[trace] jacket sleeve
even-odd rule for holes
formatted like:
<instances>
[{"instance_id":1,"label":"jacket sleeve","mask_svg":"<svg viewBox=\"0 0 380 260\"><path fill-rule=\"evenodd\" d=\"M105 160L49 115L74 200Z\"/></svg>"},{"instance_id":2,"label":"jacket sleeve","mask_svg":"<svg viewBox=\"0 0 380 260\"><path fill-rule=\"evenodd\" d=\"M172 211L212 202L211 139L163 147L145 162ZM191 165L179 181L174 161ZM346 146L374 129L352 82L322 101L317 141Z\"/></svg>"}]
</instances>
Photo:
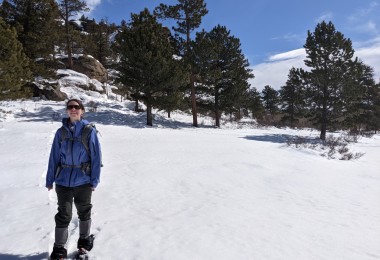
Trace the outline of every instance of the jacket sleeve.
<instances>
[{"instance_id":1,"label":"jacket sleeve","mask_svg":"<svg viewBox=\"0 0 380 260\"><path fill-rule=\"evenodd\" d=\"M98 130L94 129L91 132L90 136L89 145L91 156L91 186L95 189L100 181L100 175L102 163L101 158L102 158L101 153L101 149L99 140L96 131Z\"/></svg>"},{"instance_id":2,"label":"jacket sleeve","mask_svg":"<svg viewBox=\"0 0 380 260\"><path fill-rule=\"evenodd\" d=\"M60 162L60 133L59 129L58 129L55 135L51 149L49 160L47 173L46 178L46 187L52 187L55 179L55 175Z\"/></svg>"}]
</instances>

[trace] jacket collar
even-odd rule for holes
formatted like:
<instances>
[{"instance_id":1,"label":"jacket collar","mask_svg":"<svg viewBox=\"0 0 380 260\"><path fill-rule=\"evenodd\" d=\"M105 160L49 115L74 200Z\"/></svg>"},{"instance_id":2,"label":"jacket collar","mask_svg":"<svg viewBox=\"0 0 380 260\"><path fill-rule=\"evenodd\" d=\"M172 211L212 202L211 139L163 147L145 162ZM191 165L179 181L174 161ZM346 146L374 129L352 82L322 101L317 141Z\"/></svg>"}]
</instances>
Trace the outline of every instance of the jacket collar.
<instances>
[{"instance_id":1,"label":"jacket collar","mask_svg":"<svg viewBox=\"0 0 380 260\"><path fill-rule=\"evenodd\" d=\"M71 123L69 118L67 117L68 118L63 118L62 121L63 126L70 130L70 126L73 126L75 132L80 131L81 128L82 130L82 127L90 123L87 120L83 119L74 123L74 124Z\"/></svg>"}]
</instances>

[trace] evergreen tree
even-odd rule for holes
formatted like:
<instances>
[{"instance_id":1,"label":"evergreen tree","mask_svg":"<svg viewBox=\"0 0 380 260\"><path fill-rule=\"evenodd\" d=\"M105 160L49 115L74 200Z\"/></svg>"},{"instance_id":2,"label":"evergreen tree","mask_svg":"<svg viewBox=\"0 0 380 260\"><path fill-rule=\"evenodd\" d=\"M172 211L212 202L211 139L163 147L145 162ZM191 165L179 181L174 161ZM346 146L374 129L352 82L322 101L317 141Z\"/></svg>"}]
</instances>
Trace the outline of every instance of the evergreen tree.
<instances>
[{"instance_id":1,"label":"evergreen tree","mask_svg":"<svg viewBox=\"0 0 380 260\"><path fill-rule=\"evenodd\" d=\"M171 90L175 93L176 88L187 83L186 79L188 75L184 72L183 59L173 59L173 48L169 39L169 31L156 21L155 16L151 15L147 8L139 14L133 14L131 23L123 28L116 38L116 45L120 54L120 61L119 68L120 74L119 81L126 86L128 86L133 94L137 95L139 99L143 100L147 107L147 125L152 125L152 108L155 107L161 109L165 109L165 103L168 99L167 93Z\"/></svg>"},{"instance_id":2,"label":"evergreen tree","mask_svg":"<svg viewBox=\"0 0 380 260\"><path fill-rule=\"evenodd\" d=\"M28 66L29 60L23 51L22 44L18 41L17 36L16 30L12 28L0 17L0 99L14 98L18 98L24 95L28 94L23 87L31 78L31 72Z\"/></svg>"},{"instance_id":3,"label":"evergreen tree","mask_svg":"<svg viewBox=\"0 0 380 260\"><path fill-rule=\"evenodd\" d=\"M261 96L264 104L265 111L266 110L270 115L274 115L278 110L279 100L279 93L275 89L268 85L263 88Z\"/></svg>"},{"instance_id":4,"label":"evergreen tree","mask_svg":"<svg viewBox=\"0 0 380 260\"><path fill-rule=\"evenodd\" d=\"M375 131L376 134L379 129L380 129L380 83L378 83L373 86L373 87L369 89L368 94L369 99L371 104L371 108L370 113L368 120L368 129L371 130Z\"/></svg>"},{"instance_id":5,"label":"evergreen tree","mask_svg":"<svg viewBox=\"0 0 380 260\"><path fill-rule=\"evenodd\" d=\"M244 103L246 108L252 113L252 117L257 119L261 119L264 113L265 109L262 103L261 98L260 92L254 87L248 90L245 103Z\"/></svg>"},{"instance_id":6,"label":"evergreen tree","mask_svg":"<svg viewBox=\"0 0 380 260\"><path fill-rule=\"evenodd\" d=\"M341 94L341 98L343 101L343 119L344 127L348 127L353 131L359 132L361 128L368 124L370 121L373 103L371 92L375 85L374 77L372 68L359 61L348 68L347 77L344 78L344 86Z\"/></svg>"},{"instance_id":7,"label":"evergreen tree","mask_svg":"<svg viewBox=\"0 0 380 260\"><path fill-rule=\"evenodd\" d=\"M57 42L58 22L57 23L58 13L57 3L53 0L32 0L28 1L18 0L5 0L0 7L0 14L5 20L9 24L16 28L19 40L22 44L26 54L31 60L31 66L34 76L51 76L52 74L50 66L46 64L54 52L54 46Z\"/></svg>"},{"instance_id":8,"label":"evergreen tree","mask_svg":"<svg viewBox=\"0 0 380 260\"><path fill-rule=\"evenodd\" d=\"M226 27L218 25L209 32L203 31L197 34L194 50L195 61L199 71L200 81L199 89L206 103L214 113L217 127L220 127L220 119L222 112L226 112L230 113L239 111L245 99L245 96L249 88L248 78L253 78L249 64L242 53L241 48L240 40L230 35L230 31Z\"/></svg>"},{"instance_id":9,"label":"evergreen tree","mask_svg":"<svg viewBox=\"0 0 380 260\"><path fill-rule=\"evenodd\" d=\"M179 83L173 82L174 85L170 85L169 82L167 86L162 90L160 98L160 102L156 105L156 108L167 112L169 119L171 116L171 112L177 109L183 109L184 105L184 98L183 86L177 85ZM186 81L185 77L182 81ZM182 71L178 72L181 73L185 73Z\"/></svg>"},{"instance_id":10,"label":"evergreen tree","mask_svg":"<svg viewBox=\"0 0 380 260\"><path fill-rule=\"evenodd\" d=\"M97 48L96 43L99 40L95 38L98 37L97 30L98 32L98 25L95 20L96 19L90 19L85 16L83 14L79 20L81 25L82 30L86 33L80 33L80 37L81 39L80 41L83 46L83 54L91 55L93 56L100 61L96 56L96 52Z\"/></svg>"},{"instance_id":11,"label":"evergreen tree","mask_svg":"<svg viewBox=\"0 0 380 260\"><path fill-rule=\"evenodd\" d=\"M344 100L341 95L344 91L345 84L345 79L349 77L350 69L358 60L352 60L354 53L352 46L351 40L344 38L344 35L336 30L332 22L326 23L324 21L317 25L314 32L308 31L308 35L304 46L307 54L306 65L311 68L311 72L308 74L310 83L308 91L309 95L309 105L315 121L321 130L320 139L325 140L326 136L326 132L329 127L334 127L343 114L345 105Z\"/></svg>"},{"instance_id":12,"label":"evergreen tree","mask_svg":"<svg viewBox=\"0 0 380 260\"><path fill-rule=\"evenodd\" d=\"M345 114L344 122L346 126L357 132L360 132L364 130L375 131L379 128L380 111L379 106L380 93L379 84L375 84L373 68L360 61L350 68L350 76L346 81L346 86L343 95L346 106L344 110Z\"/></svg>"},{"instance_id":13,"label":"evergreen tree","mask_svg":"<svg viewBox=\"0 0 380 260\"><path fill-rule=\"evenodd\" d=\"M73 67L72 53L74 40L75 31L74 31L72 26L70 22L70 18L77 15L78 13L89 10L85 1L77 0L60 0L59 3L59 9L60 15L62 19L64 22L65 32L66 50L68 57L67 67L70 69Z\"/></svg>"},{"instance_id":14,"label":"evergreen tree","mask_svg":"<svg viewBox=\"0 0 380 260\"><path fill-rule=\"evenodd\" d=\"M303 78L305 73L302 69L297 69L293 67L290 69L286 83L279 91L280 99L282 110L286 115L282 117L282 120L290 123L290 127L293 128L298 121L298 117L303 116L305 107L305 95Z\"/></svg>"},{"instance_id":15,"label":"evergreen tree","mask_svg":"<svg viewBox=\"0 0 380 260\"><path fill-rule=\"evenodd\" d=\"M180 38L179 41L185 43L184 50L184 56L186 60L186 63L192 66L193 64L191 57L191 33L200 26L202 19L208 12L206 5L203 0L178 0L178 5L169 6L164 4L160 4L155 10L155 14L159 17L165 19L173 19L177 21L177 26L172 28L175 32L185 36L184 38ZM193 72L191 66L189 70L191 72L189 75L190 81L189 86L191 93L191 104L193 119L193 126L198 127L197 118L197 106L196 101L195 80L195 76Z\"/></svg>"},{"instance_id":16,"label":"evergreen tree","mask_svg":"<svg viewBox=\"0 0 380 260\"><path fill-rule=\"evenodd\" d=\"M106 67L111 63L110 58L112 54L110 38L112 33L114 33L117 29L116 25L112 24L108 24L108 21L102 19L98 24L94 19L91 20L83 16L82 16L80 20L83 26L83 30L87 33L83 35L85 43L84 46L84 52L93 56L101 63Z\"/></svg>"},{"instance_id":17,"label":"evergreen tree","mask_svg":"<svg viewBox=\"0 0 380 260\"><path fill-rule=\"evenodd\" d=\"M107 59L111 54L110 44L110 40L109 39L112 32L113 32L107 21L102 19L98 25L97 30L94 36L94 40L96 44L96 50L94 53L94 55L102 64L107 65Z\"/></svg>"}]
</instances>

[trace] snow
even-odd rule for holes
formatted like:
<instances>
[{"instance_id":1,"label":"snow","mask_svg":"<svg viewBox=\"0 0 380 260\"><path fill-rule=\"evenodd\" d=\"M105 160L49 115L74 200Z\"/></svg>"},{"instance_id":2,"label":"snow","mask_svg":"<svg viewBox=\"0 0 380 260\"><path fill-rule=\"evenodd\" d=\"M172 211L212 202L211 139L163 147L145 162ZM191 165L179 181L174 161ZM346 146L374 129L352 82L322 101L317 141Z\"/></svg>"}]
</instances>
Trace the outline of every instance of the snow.
<instances>
[{"instance_id":1,"label":"snow","mask_svg":"<svg viewBox=\"0 0 380 260\"><path fill-rule=\"evenodd\" d=\"M96 259L136 259L140 260L165 259L185 260L208 259L323 260L367 260L380 259L380 163L378 156L380 137L363 138L351 146L355 151L366 153L361 159L351 161L329 160L315 152L286 146L286 136L319 136L318 131L268 128L254 128L252 123L240 127L228 123L220 129L213 128L210 118L198 118L203 125L200 129L191 127L192 116L174 112L169 120L164 114L156 113L153 127L145 127L145 114L131 111L132 101L120 102L108 100L105 96L88 91L79 92L76 87L64 87L65 92L87 101L95 101L99 104L97 112L86 112L88 119L96 123L103 151L103 164L101 182L93 195L93 232L96 236L95 247L90 253ZM0 159L1 166L0 199L0 259L46 259L54 244L54 217L57 207L56 193L44 187L49 153L55 131L60 127L60 117L64 115L64 102L40 101L2 101L0 105ZM74 210L69 230L68 250L73 253L78 237L78 219Z\"/></svg>"},{"instance_id":2,"label":"snow","mask_svg":"<svg viewBox=\"0 0 380 260\"><path fill-rule=\"evenodd\" d=\"M58 71L57 69L57 74L61 77L58 81L61 87L80 86L88 88L90 88L90 85L95 87L96 92L97 91L103 91L103 84L97 80L95 79L91 79L85 75L72 70L66 69L59 69ZM68 94L75 93L76 90L70 90L66 93ZM78 90L83 92L82 89L78 89Z\"/></svg>"}]
</instances>

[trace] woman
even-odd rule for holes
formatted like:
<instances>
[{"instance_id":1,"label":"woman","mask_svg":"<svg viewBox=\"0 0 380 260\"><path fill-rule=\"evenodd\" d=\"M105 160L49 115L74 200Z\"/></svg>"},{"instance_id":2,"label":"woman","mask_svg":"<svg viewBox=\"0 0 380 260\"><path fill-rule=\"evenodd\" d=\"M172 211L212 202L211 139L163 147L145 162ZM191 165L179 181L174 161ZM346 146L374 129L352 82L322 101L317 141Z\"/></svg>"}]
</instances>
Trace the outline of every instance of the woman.
<instances>
[{"instance_id":1,"label":"woman","mask_svg":"<svg viewBox=\"0 0 380 260\"><path fill-rule=\"evenodd\" d=\"M67 103L66 109L68 117L62 120L63 126L57 130L52 146L49 161L48 169L46 177L46 186L49 191L53 188L53 184L55 181L58 201L58 212L55 216L55 241L53 251L50 257L52 259L59 259L67 257L67 250L64 248L68 238L68 227L72 217L72 206L73 200L78 213L79 221L79 230L78 249L84 249L88 251L92 249L94 236L90 235L91 219L91 196L99 182L101 162L101 151L99 142L95 128L91 128L87 139L88 143L88 151L83 143L82 134L89 122L82 118L85 111L83 104L79 99L70 99Z\"/></svg>"}]
</instances>

